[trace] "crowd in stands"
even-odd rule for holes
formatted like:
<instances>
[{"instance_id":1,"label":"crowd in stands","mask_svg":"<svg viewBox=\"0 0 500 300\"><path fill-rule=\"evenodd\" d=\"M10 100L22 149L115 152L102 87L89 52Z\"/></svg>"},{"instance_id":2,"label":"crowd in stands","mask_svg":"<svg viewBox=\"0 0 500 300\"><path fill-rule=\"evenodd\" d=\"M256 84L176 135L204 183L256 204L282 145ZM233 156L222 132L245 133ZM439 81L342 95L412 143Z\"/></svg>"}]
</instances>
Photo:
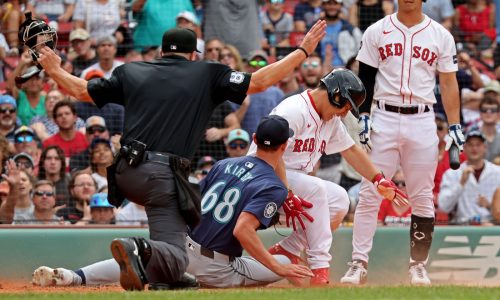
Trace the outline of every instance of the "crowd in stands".
<instances>
[{"instance_id":1,"label":"crowd in stands","mask_svg":"<svg viewBox=\"0 0 500 300\"><path fill-rule=\"evenodd\" d=\"M18 87L13 79L33 66L32 56L23 48L17 32L27 10L57 29L59 38L58 49L65 70L86 80L110 77L114 69L122 64L159 59L162 34L171 27L192 29L198 36L199 59L225 64L238 71L253 72L285 56L297 46L308 29L319 17L327 20L327 34L318 47L300 66L277 85L247 97L241 106L223 102L213 113L192 163L192 181L201 181L217 160L245 155L258 122L286 97L317 86L321 77L334 68L344 67L357 72L358 66L355 59L364 30L378 20L397 11L397 0L250 0L244 1L204 0L5 0L0 7L0 171L2 178L0 185L0 224L80 225L95 224L144 225L148 223L143 208L130 202L116 209L107 200L106 169L119 149L124 117L123 107L111 103L100 109L91 103L81 102L71 97L43 72ZM462 123L467 132L460 170L449 170L449 158L444 149L448 125L441 102L438 84L435 90L437 102L434 108L437 134L439 138L439 158L434 187L437 224L472 224L479 225L500 224L500 43L500 0L427 0L424 4L424 13L450 30L456 40ZM360 177L338 154L323 157L314 172L316 176L336 182L349 191L352 206L344 224L350 224L356 206ZM407 226L411 212L410 207L397 207L389 200L383 201L379 214L379 224L387 226ZM343 121L350 135L357 141L357 121L350 113ZM405 187L404 173L398 172L392 180L401 188Z\"/></svg>"}]
</instances>

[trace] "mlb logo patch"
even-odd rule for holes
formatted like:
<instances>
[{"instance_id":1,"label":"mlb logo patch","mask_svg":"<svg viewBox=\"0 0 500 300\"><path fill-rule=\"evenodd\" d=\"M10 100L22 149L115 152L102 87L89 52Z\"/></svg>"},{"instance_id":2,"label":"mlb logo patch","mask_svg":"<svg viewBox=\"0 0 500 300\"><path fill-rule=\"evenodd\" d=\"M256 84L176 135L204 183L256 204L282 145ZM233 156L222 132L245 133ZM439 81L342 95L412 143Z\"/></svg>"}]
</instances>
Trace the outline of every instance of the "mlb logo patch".
<instances>
[{"instance_id":1,"label":"mlb logo patch","mask_svg":"<svg viewBox=\"0 0 500 300\"><path fill-rule=\"evenodd\" d=\"M458 63L457 55L454 55L453 58L453 63L456 64Z\"/></svg>"},{"instance_id":2,"label":"mlb logo patch","mask_svg":"<svg viewBox=\"0 0 500 300\"><path fill-rule=\"evenodd\" d=\"M170 48L170 50L177 50L177 46L175 45L171 45Z\"/></svg>"}]
</instances>

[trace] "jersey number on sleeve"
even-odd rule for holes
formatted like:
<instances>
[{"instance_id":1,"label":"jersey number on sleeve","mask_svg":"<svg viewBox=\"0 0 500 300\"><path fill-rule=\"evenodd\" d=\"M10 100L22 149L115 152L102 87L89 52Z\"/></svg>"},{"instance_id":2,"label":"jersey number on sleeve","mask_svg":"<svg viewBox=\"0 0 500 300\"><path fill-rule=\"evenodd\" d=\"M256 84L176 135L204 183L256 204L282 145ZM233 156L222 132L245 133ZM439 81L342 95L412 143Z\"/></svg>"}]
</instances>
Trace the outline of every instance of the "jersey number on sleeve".
<instances>
[{"instance_id":1,"label":"jersey number on sleeve","mask_svg":"<svg viewBox=\"0 0 500 300\"><path fill-rule=\"evenodd\" d=\"M211 186L204 195L201 201L201 206L202 214L205 214L213 210L213 217L217 222L221 223L225 223L229 222L232 218L234 214L235 208L234 208L240 199L241 193L240 189L236 187L232 187L226 190L220 188L225 186L226 181L220 181ZM219 199L219 197L222 192L222 199Z\"/></svg>"}]
</instances>

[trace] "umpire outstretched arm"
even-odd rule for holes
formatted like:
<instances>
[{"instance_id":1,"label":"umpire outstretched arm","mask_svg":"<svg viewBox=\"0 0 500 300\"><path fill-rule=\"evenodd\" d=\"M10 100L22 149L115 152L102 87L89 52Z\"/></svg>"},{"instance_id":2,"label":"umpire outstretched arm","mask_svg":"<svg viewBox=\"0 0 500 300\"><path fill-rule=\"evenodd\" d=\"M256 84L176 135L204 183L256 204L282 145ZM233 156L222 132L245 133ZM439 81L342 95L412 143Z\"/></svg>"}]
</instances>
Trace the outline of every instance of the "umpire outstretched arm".
<instances>
[{"instance_id":1,"label":"umpire outstretched arm","mask_svg":"<svg viewBox=\"0 0 500 300\"><path fill-rule=\"evenodd\" d=\"M326 22L320 19L309 31L304 38L300 46L294 51L281 60L265 67L252 74L249 87L247 93L249 94L261 92L270 86L277 83L289 73L293 71L309 54L313 52L319 41L326 35ZM51 49L45 46L39 52L40 55L38 61L48 75L60 86L73 96L81 101L89 102L93 101L87 90L87 81L72 75L61 68L61 58ZM192 60L194 60L194 52L189 54ZM181 55L186 53L178 53Z\"/></svg>"}]
</instances>

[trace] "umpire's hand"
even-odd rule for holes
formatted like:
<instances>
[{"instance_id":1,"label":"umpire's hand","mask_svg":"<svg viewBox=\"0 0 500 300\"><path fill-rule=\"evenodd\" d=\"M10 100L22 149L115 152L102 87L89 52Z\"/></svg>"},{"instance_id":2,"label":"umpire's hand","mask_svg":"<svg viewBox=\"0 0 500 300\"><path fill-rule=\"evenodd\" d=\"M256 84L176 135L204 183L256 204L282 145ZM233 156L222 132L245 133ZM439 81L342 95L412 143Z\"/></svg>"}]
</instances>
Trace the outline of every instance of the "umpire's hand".
<instances>
[{"instance_id":1,"label":"umpire's hand","mask_svg":"<svg viewBox=\"0 0 500 300\"><path fill-rule=\"evenodd\" d=\"M39 57L37 60L38 62L49 75L56 70L61 68L61 59L53 50L46 46L43 46L39 51Z\"/></svg>"},{"instance_id":2,"label":"umpire's hand","mask_svg":"<svg viewBox=\"0 0 500 300\"><path fill-rule=\"evenodd\" d=\"M300 47L304 48L307 52L309 55L314 52L319 42L326 34L326 21L324 20L318 20L311 28L305 36L303 40L300 45Z\"/></svg>"}]
</instances>

